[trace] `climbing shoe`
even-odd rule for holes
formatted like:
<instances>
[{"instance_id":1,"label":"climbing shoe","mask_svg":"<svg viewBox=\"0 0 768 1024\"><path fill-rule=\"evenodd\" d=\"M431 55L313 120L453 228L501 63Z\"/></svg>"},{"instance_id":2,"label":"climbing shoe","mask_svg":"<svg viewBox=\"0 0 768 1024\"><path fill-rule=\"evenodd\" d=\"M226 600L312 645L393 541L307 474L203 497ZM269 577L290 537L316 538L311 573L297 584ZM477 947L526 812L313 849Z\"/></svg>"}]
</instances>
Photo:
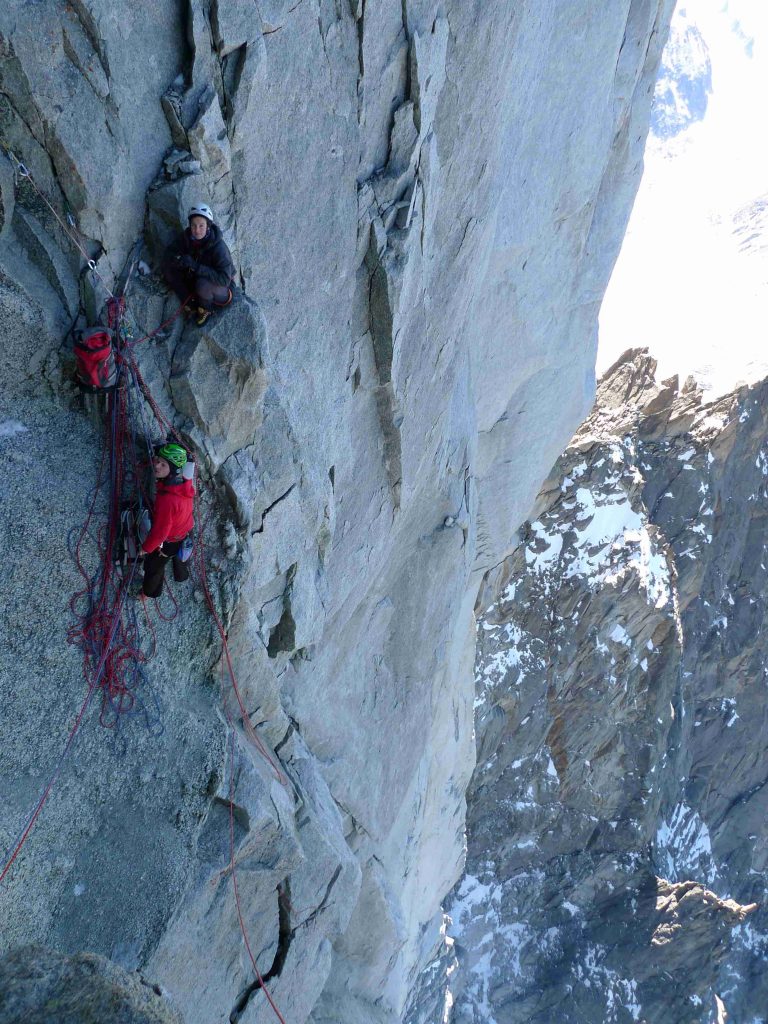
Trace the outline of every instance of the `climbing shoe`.
<instances>
[{"instance_id":1,"label":"climbing shoe","mask_svg":"<svg viewBox=\"0 0 768 1024\"><path fill-rule=\"evenodd\" d=\"M195 321L197 326L201 326L205 325L212 315L212 312L201 307L198 308Z\"/></svg>"}]
</instances>

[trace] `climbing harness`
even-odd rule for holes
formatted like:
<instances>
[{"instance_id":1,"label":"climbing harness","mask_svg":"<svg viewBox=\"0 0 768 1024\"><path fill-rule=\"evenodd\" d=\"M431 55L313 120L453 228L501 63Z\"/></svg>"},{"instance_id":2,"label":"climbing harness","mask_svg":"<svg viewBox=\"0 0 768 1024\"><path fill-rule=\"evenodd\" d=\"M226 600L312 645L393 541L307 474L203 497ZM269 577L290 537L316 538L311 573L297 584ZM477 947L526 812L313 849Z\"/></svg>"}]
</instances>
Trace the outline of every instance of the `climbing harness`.
<instances>
[{"instance_id":1,"label":"climbing harness","mask_svg":"<svg viewBox=\"0 0 768 1024\"><path fill-rule=\"evenodd\" d=\"M141 559L140 547L149 532L151 520L147 508L139 510L136 506L129 505L121 511L120 522L120 528L115 553L115 561L122 565L128 565Z\"/></svg>"}]
</instances>

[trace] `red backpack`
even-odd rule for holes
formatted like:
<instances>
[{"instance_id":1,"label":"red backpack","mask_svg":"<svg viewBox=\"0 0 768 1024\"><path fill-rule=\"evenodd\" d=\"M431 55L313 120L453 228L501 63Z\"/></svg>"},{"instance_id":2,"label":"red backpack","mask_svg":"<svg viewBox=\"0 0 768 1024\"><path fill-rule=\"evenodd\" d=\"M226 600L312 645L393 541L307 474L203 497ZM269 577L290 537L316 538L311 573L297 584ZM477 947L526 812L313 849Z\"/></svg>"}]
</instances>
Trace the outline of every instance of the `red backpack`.
<instances>
[{"instance_id":1,"label":"red backpack","mask_svg":"<svg viewBox=\"0 0 768 1024\"><path fill-rule=\"evenodd\" d=\"M115 358L112 332L106 328L100 326L84 329L73 346L77 363L77 375L80 386L86 391L98 391L112 389L117 384L117 368Z\"/></svg>"}]
</instances>

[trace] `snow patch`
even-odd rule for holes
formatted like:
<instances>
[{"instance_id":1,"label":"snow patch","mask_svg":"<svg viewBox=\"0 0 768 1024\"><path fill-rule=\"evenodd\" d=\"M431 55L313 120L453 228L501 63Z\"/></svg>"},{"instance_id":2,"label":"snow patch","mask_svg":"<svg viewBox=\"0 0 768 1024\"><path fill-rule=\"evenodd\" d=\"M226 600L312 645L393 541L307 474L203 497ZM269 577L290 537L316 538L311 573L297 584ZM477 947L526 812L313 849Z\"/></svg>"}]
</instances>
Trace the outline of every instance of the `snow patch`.
<instances>
[{"instance_id":1,"label":"snow patch","mask_svg":"<svg viewBox=\"0 0 768 1024\"><path fill-rule=\"evenodd\" d=\"M527 925L517 922L502 925L499 910L502 893L501 885L484 883L474 876L468 874L462 881L455 900L450 908L449 927L450 937L461 944L469 953L465 963L465 995L469 996L478 1018L486 1024L496 1024L489 998L491 987L498 984L501 977L506 981L523 979L521 955L525 946L535 935ZM455 995L451 991L451 1004Z\"/></svg>"},{"instance_id":2,"label":"snow patch","mask_svg":"<svg viewBox=\"0 0 768 1024\"><path fill-rule=\"evenodd\" d=\"M531 570L540 574L546 572L558 559L561 553L563 545L563 537L558 534L551 535L547 534L541 522L533 522L530 527L536 532L536 541L543 541L543 548L535 550L528 546L525 555L527 564Z\"/></svg>"},{"instance_id":3,"label":"snow patch","mask_svg":"<svg viewBox=\"0 0 768 1024\"><path fill-rule=\"evenodd\" d=\"M616 623L608 638L617 643L619 643L625 646L631 646L631 638L622 625Z\"/></svg>"},{"instance_id":4,"label":"snow patch","mask_svg":"<svg viewBox=\"0 0 768 1024\"><path fill-rule=\"evenodd\" d=\"M6 420L1 422L0 423L0 438L5 437L13 437L21 433L28 432L29 428L16 420Z\"/></svg>"},{"instance_id":5,"label":"snow patch","mask_svg":"<svg viewBox=\"0 0 768 1024\"><path fill-rule=\"evenodd\" d=\"M691 878L703 878L710 888L717 883L718 872L713 859L710 833L706 824L695 810L680 802L675 807L668 821L663 821L657 831L656 838L657 855L668 879L674 882L679 882Z\"/></svg>"},{"instance_id":6,"label":"snow patch","mask_svg":"<svg viewBox=\"0 0 768 1024\"><path fill-rule=\"evenodd\" d=\"M622 978L618 973L607 966L605 962L607 951L602 945L588 945L582 961L574 966L573 972L584 987L603 994L606 1003L603 1018L604 1024L623 1024L627 1013L634 1021L640 1021L642 1008L637 996L637 984L634 979Z\"/></svg>"},{"instance_id":7,"label":"snow patch","mask_svg":"<svg viewBox=\"0 0 768 1024\"><path fill-rule=\"evenodd\" d=\"M706 416L696 425L699 429L707 431L721 431L728 422L726 418L719 415L711 414Z\"/></svg>"}]
</instances>

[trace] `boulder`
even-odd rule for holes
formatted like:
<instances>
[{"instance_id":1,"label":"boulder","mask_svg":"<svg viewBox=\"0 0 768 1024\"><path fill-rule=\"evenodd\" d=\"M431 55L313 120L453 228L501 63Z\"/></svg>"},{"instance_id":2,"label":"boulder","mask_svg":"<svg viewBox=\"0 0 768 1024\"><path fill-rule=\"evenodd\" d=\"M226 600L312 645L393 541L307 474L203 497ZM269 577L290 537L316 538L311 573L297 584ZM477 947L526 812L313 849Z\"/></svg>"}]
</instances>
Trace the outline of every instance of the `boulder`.
<instances>
[{"instance_id":1,"label":"boulder","mask_svg":"<svg viewBox=\"0 0 768 1024\"><path fill-rule=\"evenodd\" d=\"M98 1022L113 1024L183 1024L181 1014L168 1003L158 987L144 980L138 972L129 973L104 957L90 953L81 953L71 956L38 946L25 946L13 950L0 960L0 1024L94 1024Z\"/></svg>"},{"instance_id":2,"label":"boulder","mask_svg":"<svg viewBox=\"0 0 768 1024\"><path fill-rule=\"evenodd\" d=\"M242 293L236 293L231 304L216 314L201 329L191 323L187 326L174 354L170 382L175 407L192 423L191 435L209 457L215 471L233 453L254 442L262 422L262 404L267 382L265 363L267 338L265 322L258 305Z\"/></svg>"}]
</instances>

